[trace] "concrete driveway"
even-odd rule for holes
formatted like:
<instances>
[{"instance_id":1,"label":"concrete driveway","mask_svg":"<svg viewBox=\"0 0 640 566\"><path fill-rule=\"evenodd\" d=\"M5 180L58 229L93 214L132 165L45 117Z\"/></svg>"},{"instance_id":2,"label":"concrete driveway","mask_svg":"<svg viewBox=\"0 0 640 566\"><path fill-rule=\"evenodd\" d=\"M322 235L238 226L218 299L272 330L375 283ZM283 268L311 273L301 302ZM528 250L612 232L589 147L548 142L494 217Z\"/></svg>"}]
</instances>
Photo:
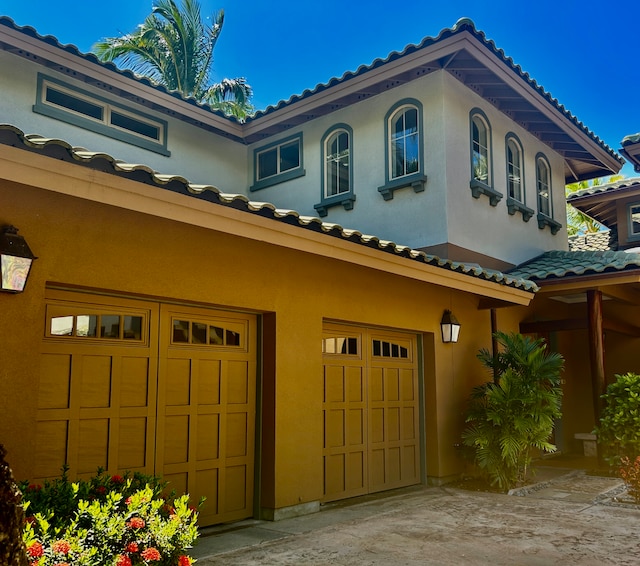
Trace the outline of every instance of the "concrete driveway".
<instances>
[{"instance_id":1,"label":"concrete driveway","mask_svg":"<svg viewBox=\"0 0 640 566\"><path fill-rule=\"evenodd\" d=\"M206 531L192 554L197 557L199 566L240 564L244 565L303 564L326 565L534 565L538 566L578 564L582 566L615 564L640 565L640 508L615 502L624 495L620 479L584 475L582 471L554 470L548 479L520 496L468 491L450 487L415 487L382 495L365 497L338 504L324 506L319 513L277 522L250 521Z\"/></svg>"}]
</instances>

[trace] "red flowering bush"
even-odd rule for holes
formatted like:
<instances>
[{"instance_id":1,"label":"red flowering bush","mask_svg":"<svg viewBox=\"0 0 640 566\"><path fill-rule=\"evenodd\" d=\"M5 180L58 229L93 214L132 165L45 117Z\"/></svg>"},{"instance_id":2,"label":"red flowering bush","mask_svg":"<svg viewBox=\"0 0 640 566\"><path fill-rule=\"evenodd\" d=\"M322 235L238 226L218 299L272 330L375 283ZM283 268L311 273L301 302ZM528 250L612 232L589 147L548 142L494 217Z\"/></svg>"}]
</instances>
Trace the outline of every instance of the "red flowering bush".
<instances>
[{"instance_id":1,"label":"red flowering bush","mask_svg":"<svg viewBox=\"0 0 640 566\"><path fill-rule=\"evenodd\" d=\"M156 478L145 476L108 476L101 472L89 481L69 482L64 469L62 478L41 486L24 485L24 503L26 515L23 537L31 566L190 566L194 561L184 553L197 539L197 511L190 507L188 495L166 498L161 494L165 485Z\"/></svg>"}]
</instances>

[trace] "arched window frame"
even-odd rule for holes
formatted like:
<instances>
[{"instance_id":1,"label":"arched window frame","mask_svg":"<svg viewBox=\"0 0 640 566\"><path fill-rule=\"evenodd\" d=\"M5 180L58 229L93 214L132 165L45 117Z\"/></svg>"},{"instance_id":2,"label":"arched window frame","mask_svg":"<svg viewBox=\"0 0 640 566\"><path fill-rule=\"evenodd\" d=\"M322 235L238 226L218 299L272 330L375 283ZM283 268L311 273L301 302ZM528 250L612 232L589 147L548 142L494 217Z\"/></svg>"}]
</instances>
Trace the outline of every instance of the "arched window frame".
<instances>
[{"instance_id":1,"label":"arched window frame","mask_svg":"<svg viewBox=\"0 0 640 566\"><path fill-rule=\"evenodd\" d=\"M469 117L470 139L470 188L474 198L479 198L483 194L488 197L491 206L496 206L503 197L502 193L493 188L493 167L492 134L491 124L485 113L479 108L473 108L470 113Z\"/></svg>"},{"instance_id":2,"label":"arched window frame","mask_svg":"<svg viewBox=\"0 0 640 566\"><path fill-rule=\"evenodd\" d=\"M507 189L507 208L510 215L520 212L524 221L527 223L534 214L534 210L526 206L525 172L524 153L523 147L515 133L509 132L505 138L506 185Z\"/></svg>"},{"instance_id":3,"label":"arched window frame","mask_svg":"<svg viewBox=\"0 0 640 566\"><path fill-rule=\"evenodd\" d=\"M556 234L563 225L553 219L552 178L552 172L550 164L548 160L544 154L538 153L535 158L536 176L536 195L538 210L537 219L539 228L542 229L549 225L552 234Z\"/></svg>"},{"instance_id":4,"label":"arched window frame","mask_svg":"<svg viewBox=\"0 0 640 566\"><path fill-rule=\"evenodd\" d=\"M425 191L427 177L424 173L424 143L423 110L422 104L418 100L412 99L404 99L399 101L391 107L385 116L385 184L377 189L386 201L393 199L395 190L411 186L416 193ZM407 134L400 137L404 142L414 135L417 139L416 147L417 157L417 167L413 170L403 170L402 174L395 174L394 143L393 134L395 121L412 109L416 111L416 132ZM405 149L403 162L406 167L406 150L407 146L405 142L404 148Z\"/></svg>"},{"instance_id":5,"label":"arched window frame","mask_svg":"<svg viewBox=\"0 0 640 566\"><path fill-rule=\"evenodd\" d=\"M328 215L328 210L333 207L342 205L345 210L352 210L356 199L353 188L354 187L353 166L353 130L349 125L342 123L334 125L326 131L321 140L321 169L322 173L321 194L321 202L313 206L321 218ZM330 163L328 146L334 136L340 134L346 134L348 142L348 190L332 194L328 194L331 182L329 172L329 167Z\"/></svg>"}]
</instances>

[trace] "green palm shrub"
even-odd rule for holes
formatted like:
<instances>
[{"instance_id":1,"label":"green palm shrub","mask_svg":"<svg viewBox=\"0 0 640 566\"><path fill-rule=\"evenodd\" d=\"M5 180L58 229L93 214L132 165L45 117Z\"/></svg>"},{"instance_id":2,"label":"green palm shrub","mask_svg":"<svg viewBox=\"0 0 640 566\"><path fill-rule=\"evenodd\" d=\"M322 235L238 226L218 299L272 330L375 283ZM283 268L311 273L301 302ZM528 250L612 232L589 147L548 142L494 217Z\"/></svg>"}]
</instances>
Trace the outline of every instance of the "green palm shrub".
<instances>
[{"instance_id":1,"label":"green palm shrub","mask_svg":"<svg viewBox=\"0 0 640 566\"><path fill-rule=\"evenodd\" d=\"M547 352L543 339L534 339L515 333L498 332L494 335L501 347L501 351L494 357L487 349L480 350L478 357L484 366L495 376L494 380L475 387L472 392L466 417L467 427L463 433L463 443L474 450L475 462L491 483L506 491L524 482L529 469L534 448L547 452L555 452L555 446L549 441L555 420L561 416L561 402L562 394L560 376L565 362L560 354Z\"/></svg>"},{"instance_id":2,"label":"green palm shrub","mask_svg":"<svg viewBox=\"0 0 640 566\"><path fill-rule=\"evenodd\" d=\"M603 453L603 457L611 466L616 466L620 463L620 459L625 456L633 461L640 453L640 375L633 373L627 373L622 375L615 375L616 381L608 385L606 392L602 397L604 401L604 405L600 419L594 431L598 438L598 443Z\"/></svg>"}]
</instances>

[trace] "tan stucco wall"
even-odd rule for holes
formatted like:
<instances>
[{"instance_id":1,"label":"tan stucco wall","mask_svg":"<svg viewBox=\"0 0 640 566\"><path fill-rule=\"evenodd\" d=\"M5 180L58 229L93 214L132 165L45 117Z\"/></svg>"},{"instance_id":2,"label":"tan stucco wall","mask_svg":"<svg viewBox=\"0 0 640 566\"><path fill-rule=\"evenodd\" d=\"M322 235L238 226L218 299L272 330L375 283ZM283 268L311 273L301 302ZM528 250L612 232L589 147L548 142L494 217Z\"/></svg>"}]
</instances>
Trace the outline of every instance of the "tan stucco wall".
<instances>
[{"instance_id":1,"label":"tan stucco wall","mask_svg":"<svg viewBox=\"0 0 640 566\"><path fill-rule=\"evenodd\" d=\"M0 222L17 225L38 258L24 294L18 295L0 294L0 307L5 323L0 326L0 389L0 439L6 446L17 478L32 476L35 459L34 425L38 393L39 351L44 328L44 293L47 282L165 300L177 300L267 314L265 328L276 335L264 340L272 368L272 404L265 411L263 467L265 473L262 488L263 505L279 508L317 500L322 496L322 360L320 346L323 320L332 319L360 324L411 330L425 339L426 470L429 477L448 477L461 471L463 465L453 445L459 441L464 403L471 387L485 378L474 355L480 347L490 347L490 312L477 310L477 296L381 272L372 269L101 204L12 183L0 183ZM444 346L439 339L439 322L444 308L451 308L462 324L460 343Z\"/></svg>"}]
</instances>

